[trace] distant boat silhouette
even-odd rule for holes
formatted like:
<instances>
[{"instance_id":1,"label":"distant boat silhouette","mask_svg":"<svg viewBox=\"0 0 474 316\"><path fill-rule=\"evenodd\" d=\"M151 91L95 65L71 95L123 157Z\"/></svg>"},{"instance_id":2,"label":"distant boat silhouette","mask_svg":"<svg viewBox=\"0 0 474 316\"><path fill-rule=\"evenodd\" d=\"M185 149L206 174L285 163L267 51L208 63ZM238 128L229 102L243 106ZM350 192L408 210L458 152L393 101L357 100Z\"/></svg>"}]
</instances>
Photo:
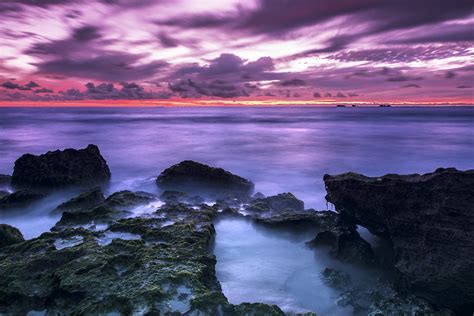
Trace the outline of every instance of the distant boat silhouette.
<instances>
[{"instance_id":1,"label":"distant boat silhouette","mask_svg":"<svg viewBox=\"0 0 474 316\"><path fill-rule=\"evenodd\" d=\"M391 107L391 105L389 104L380 104L379 107Z\"/></svg>"},{"instance_id":2,"label":"distant boat silhouette","mask_svg":"<svg viewBox=\"0 0 474 316\"><path fill-rule=\"evenodd\" d=\"M346 105L340 104L339 104L335 107L346 107Z\"/></svg>"},{"instance_id":3,"label":"distant boat silhouette","mask_svg":"<svg viewBox=\"0 0 474 316\"><path fill-rule=\"evenodd\" d=\"M350 105L353 107L357 107L359 105L354 104Z\"/></svg>"}]
</instances>

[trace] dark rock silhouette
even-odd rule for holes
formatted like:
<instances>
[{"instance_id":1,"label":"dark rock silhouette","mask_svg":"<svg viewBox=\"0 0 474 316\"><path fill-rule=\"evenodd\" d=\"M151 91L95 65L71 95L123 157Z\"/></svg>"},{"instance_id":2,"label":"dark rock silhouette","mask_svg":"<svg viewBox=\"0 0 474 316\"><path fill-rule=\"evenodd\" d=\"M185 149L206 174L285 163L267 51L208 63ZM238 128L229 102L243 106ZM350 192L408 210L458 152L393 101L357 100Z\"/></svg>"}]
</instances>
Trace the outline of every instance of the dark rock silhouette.
<instances>
[{"instance_id":1,"label":"dark rock silhouette","mask_svg":"<svg viewBox=\"0 0 474 316\"><path fill-rule=\"evenodd\" d=\"M11 182L13 186L20 187L29 187L50 189L53 188L62 188L68 186L81 186L88 187L105 183L110 180L111 174L106 162L96 145L88 145L87 148L78 150L74 149L51 151L39 156L28 154L21 156L15 163L14 170Z\"/></svg>"},{"instance_id":2,"label":"dark rock silhouette","mask_svg":"<svg viewBox=\"0 0 474 316\"><path fill-rule=\"evenodd\" d=\"M462 313L474 310L474 214L474 170L460 171L453 168L444 169L440 168L433 173L424 174L400 175L391 174L380 177L368 177L354 173L349 173L333 176L325 174L324 179L328 193L326 199L335 205L337 210L345 220L365 227L373 234L392 241L396 259L395 268L401 275L400 283L440 306L445 306Z\"/></svg>"},{"instance_id":3,"label":"dark rock silhouette","mask_svg":"<svg viewBox=\"0 0 474 316\"><path fill-rule=\"evenodd\" d=\"M5 224L0 224L0 248L18 243L23 242L24 240L23 236L20 231L16 228L12 226Z\"/></svg>"},{"instance_id":4,"label":"dark rock silhouette","mask_svg":"<svg viewBox=\"0 0 474 316\"><path fill-rule=\"evenodd\" d=\"M11 181L11 176L9 175L0 174L0 186L3 185L10 185Z\"/></svg>"},{"instance_id":5,"label":"dark rock silhouette","mask_svg":"<svg viewBox=\"0 0 474 316\"><path fill-rule=\"evenodd\" d=\"M233 174L221 168L216 168L193 161L187 160L181 162L166 169L159 175L156 181L158 186L163 190L180 191L194 195L198 195L215 199L219 198L223 198L231 196L249 196L253 191L254 187L253 183L239 176Z\"/></svg>"},{"instance_id":6,"label":"dark rock silhouette","mask_svg":"<svg viewBox=\"0 0 474 316\"><path fill-rule=\"evenodd\" d=\"M44 194L34 191L26 189L27 190L20 190L8 195L4 196L0 199L0 209L9 209L14 208L23 207L44 197Z\"/></svg>"},{"instance_id":7,"label":"dark rock silhouette","mask_svg":"<svg viewBox=\"0 0 474 316\"><path fill-rule=\"evenodd\" d=\"M60 205L54 210L55 212L70 211L77 211L92 208L98 205L106 199L99 186L89 191L83 193L65 202Z\"/></svg>"}]
</instances>

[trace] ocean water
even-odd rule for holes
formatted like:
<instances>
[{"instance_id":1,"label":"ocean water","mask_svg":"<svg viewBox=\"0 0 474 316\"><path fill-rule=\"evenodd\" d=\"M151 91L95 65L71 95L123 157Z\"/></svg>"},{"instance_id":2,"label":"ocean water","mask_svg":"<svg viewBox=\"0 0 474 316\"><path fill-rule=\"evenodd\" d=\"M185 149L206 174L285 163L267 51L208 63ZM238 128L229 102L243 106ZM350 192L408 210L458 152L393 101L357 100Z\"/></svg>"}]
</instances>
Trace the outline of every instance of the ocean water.
<instances>
[{"instance_id":1,"label":"ocean water","mask_svg":"<svg viewBox=\"0 0 474 316\"><path fill-rule=\"evenodd\" d=\"M474 168L474 107L332 108L298 107L259 108L220 107L182 108L0 108L0 173L11 174L15 160L24 153L40 154L50 150L69 148L82 148L91 142L98 145L112 172L112 183L107 194L123 189L140 190L157 193L154 179L163 169L184 159L190 159L221 167L253 181L257 190L267 195L290 191L304 201L307 208L326 209L323 175L351 171L373 176L389 173L424 173L433 171L439 167ZM242 219L224 219L216 222L216 238L213 250L218 260L216 270L224 292L231 302L258 301L275 304L290 312L316 311L323 315L349 315L353 312L336 304L337 294L320 280L319 275L326 266L353 269L333 261L325 252L310 250L304 243L315 236L314 230L286 231L273 230ZM59 218L60 214L50 214L55 206L75 195L74 190L56 193L29 207L11 212L0 212L0 222L18 226L26 238L32 238L51 228ZM352 270L352 276L379 275ZM149 208L143 207L137 213L146 213Z\"/></svg>"}]
</instances>

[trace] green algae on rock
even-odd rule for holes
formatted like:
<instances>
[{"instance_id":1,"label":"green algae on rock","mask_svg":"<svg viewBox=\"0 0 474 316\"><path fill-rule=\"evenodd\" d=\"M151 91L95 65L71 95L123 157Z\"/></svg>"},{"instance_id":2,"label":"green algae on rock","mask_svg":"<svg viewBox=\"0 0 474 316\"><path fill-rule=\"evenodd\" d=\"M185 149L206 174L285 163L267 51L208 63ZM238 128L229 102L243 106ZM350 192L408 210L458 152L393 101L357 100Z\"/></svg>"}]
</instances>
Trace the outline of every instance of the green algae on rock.
<instances>
[{"instance_id":1,"label":"green algae on rock","mask_svg":"<svg viewBox=\"0 0 474 316\"><path fill-rule=\"evenodd\" d=\"M141 314L178 315L188 313L198 315L284 315L278 307L261 304L242 304L235 306L229 303L223 294L215 274L216 258L208 251L215 232L211 219L217 215L217 208L204 205L198 209L182 204L174 205L166 204L147 217L109 218L109 227L98 231L81 227L57 226L54 231L45 233L37 238L0 249L0 312L14 314L25 314L34 309L64 315L83 315L115 313L123 315ZM96 217L81 218L81 222L96 221ZM113 209L104 205L98 208Z\"/></svg>"}]
</instances>

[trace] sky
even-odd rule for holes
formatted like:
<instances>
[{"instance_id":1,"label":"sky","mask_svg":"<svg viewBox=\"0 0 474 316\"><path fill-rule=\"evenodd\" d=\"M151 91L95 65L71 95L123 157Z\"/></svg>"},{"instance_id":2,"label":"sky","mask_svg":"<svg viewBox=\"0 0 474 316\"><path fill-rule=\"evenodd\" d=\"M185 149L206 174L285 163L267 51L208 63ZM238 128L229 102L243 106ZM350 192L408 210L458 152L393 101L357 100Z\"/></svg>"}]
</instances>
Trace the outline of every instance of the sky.
<instances>
[{"instance_id":1,"label":"sky","mask_svg":"<svg viewBox=\"0 0 474 316\"><path fill-rule=\"evenodd\" d=\"M0 104L94 104L110 105L119 104L144 105L167 104L293 104L360 103L429 104L433 103L472 104L474 91L474 10L472 0L208 0L0 0Z\"/></svg>"}]
</instances>

